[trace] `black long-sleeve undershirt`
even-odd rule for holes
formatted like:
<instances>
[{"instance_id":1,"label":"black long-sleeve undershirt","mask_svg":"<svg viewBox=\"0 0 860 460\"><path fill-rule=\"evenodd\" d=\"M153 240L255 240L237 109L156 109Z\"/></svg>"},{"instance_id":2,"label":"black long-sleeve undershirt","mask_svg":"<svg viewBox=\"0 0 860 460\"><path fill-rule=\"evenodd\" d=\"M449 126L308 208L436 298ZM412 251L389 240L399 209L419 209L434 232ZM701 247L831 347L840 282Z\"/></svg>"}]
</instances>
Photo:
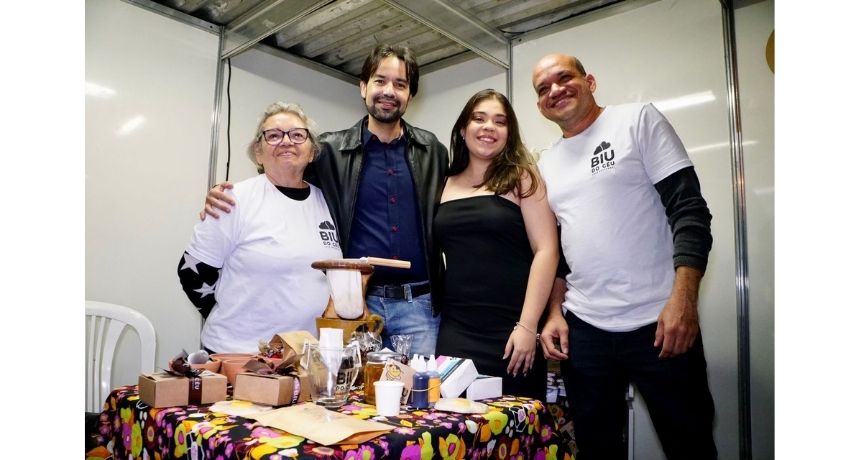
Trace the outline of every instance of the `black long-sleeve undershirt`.
<instances>
[{"instance_id":1,"label":"black long-sleeve undershirt","mask_svg":"<svg viewBox=\"0 0 860 460\"><path fill-rule=\"evenodd\" d=\"M691 166L677 171L654 185L661 197L661 201L666 209L666 213L673 236L673 253L674 267L689 266L697 269L704 273L708 262L708 255L711 249L713 241L710 228L712 216L702 195L698 178L693 167Z\"/></svg>"},{"instance_id":2,"label":"black long-sleeve undershirt","mask_svg":"<svg viewBox=\"0 0 860 460\"><path fill-rule=\"evenodd\" d=\"M216 302L214 294L215 287L220 276L220 269L206 264L196 259L185 251L177 267L177 272L181 286L187 297L200 313L204 320L209 316Z\"/></svg>"}]
</instances>

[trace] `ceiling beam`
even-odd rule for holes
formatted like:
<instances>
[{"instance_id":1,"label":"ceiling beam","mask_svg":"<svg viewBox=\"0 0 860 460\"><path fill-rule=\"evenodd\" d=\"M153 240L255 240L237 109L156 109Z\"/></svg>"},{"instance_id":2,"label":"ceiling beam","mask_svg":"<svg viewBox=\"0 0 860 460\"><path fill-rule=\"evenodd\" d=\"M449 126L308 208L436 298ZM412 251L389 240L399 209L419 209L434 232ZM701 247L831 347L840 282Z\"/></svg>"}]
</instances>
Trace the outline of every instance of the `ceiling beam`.
<instances>
[{"instance_id":1,"label":"ceiling beam","mask_svg":"<svg viewBox=\"0 0 860 460\"><path fill-rule=\"evenodd\" d=\"M122 0L125 2L164 16L215 34L220 35L220 26L209 22L191 15L183 11L149 0Z\"/></svg>"},{"instance_id":2,"label":"ceiling beam","mask_svg":"<svg viewBox=\"0 0 860 460\"><path fill-rule=\"evenodd\" d=\"M483 58L507 70L510 69L509 40L504 35L474 16L444 0L424 0L420 1L400 0L382 0L419 22L456 42L477 54Z\"/></svg>"},{"instance_id":3,"label":"ceiling beam","mask_svg":"<svg viewBox=\"0 0 860 460\"><path fill-rule=\"evenodd\" d=\"M260 3L246 13L227 24L224 29L224 38L221 49L221 58L226 59L241 53L271 35L296 22L301 20L321 8L331 3L333 0L267 0Z\"/></svg>"}]
</instances>

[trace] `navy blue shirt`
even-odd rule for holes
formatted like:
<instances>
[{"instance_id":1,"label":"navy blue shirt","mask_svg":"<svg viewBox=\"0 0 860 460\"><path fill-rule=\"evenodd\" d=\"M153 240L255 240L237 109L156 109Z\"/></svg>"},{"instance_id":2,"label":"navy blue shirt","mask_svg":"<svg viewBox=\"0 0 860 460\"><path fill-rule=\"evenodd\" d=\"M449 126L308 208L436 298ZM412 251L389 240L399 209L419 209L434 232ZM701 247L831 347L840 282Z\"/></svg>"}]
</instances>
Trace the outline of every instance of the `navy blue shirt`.
<instances>
[{"instance_id":1,"label":"navy blue shirt","mask_svg":"<svg viewBox=\"0 0 860 460\"><path fill-rule=\"evenodd\" d=\"M382 142L368 130L366 124L362 129L362 141L364 148L364 156L349 244L344 257L355 258L369 256L411 261L410 270L377 266L370 280L370 285L401 284L426 281L428 277L425 260L422 229L416 198L415 187L406 157L408 142L403 134L388 144Z\"/></svg>"}]
</instances>

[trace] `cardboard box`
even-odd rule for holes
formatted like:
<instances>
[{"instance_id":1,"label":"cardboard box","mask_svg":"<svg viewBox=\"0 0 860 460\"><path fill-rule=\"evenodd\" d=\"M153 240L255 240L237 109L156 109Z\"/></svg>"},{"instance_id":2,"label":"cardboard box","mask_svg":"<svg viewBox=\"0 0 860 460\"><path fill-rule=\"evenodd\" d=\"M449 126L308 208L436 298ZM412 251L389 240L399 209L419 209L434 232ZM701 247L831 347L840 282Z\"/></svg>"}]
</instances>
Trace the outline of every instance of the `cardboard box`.
<instances>
[{"instance_id":1,"label":"cardboard box","mask_svg":"<svg viewBox=\"0 0 860 460\"><path fill-rule=\"evenodd\" d=\"M210 404L227 398L227 380L225 376L207 371L203 371L198 378L179 377L165 372L150 374L140 374L138 386L141 401L153 408L206 404Z\"/></svg>"},{"instance_id":2,"label":"cardboard box","mask_svg":"<svg viewBox=\"0 0 860 460\"><path fill-rule=\"evenodd\" d=\"M237 375L233 395L233 400L241 400L273 406L282 406L311 400L310 391L311 384L305 371L300 371L298 379L291 376L284 376L276 374L264 375L248 372L244 372Z\"/></svg>"},{"instance_id":3,"label":"cardboard box","mask_svg":"<svg viewBox=\"0 0 860 460\"><path fill-rule=\"evenodd\" d=\"M437 358L437 371L440 375L442 381L440 390L442 398L456 398L460 396L474 380L479 376L473 362L469 359L441 356Z\"/></svg>"},{"instance_id":4,"label":"cardboard box","mask_svg":"<svg viewBox=\"0 0 860 460\"><path fill-rule=\"evenodd\" d=\"M496 398L502 396L502 379L503 378L483 375L479 375L467 388L466 393L466 398L473 401L491 398Z\"/></svg>"}]
</instances>

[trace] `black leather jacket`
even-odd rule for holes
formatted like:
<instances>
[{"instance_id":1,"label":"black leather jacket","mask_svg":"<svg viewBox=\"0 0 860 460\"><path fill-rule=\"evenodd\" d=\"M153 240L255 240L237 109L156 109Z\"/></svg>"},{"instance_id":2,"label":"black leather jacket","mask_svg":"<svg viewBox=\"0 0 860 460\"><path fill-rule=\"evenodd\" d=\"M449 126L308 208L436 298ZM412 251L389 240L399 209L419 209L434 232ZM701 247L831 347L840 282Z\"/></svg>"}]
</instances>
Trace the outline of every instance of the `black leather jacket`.
<instances>
[{"instance_id":1,"label":"black leather jacket","mask_svg":"<svg viewBox=\"0 0 860 460\"><path fill-rule=\"evenodd\" d=\"M321 151L318 158L307 167L305 174L307 180L320 188L323 192L339 234L341 247L345 252L348 247L363 160L362 127L368 121L366 116L347 130L325 133L320 136ZM442 192L448 164L448 152L433 133L412 126L401 120L408 140L407 161L415 186L420 215L423 227L423 243L432 291L436 293L441 277L441 253L432 243L433 217Z\"/></svg>"}]
</instances>

